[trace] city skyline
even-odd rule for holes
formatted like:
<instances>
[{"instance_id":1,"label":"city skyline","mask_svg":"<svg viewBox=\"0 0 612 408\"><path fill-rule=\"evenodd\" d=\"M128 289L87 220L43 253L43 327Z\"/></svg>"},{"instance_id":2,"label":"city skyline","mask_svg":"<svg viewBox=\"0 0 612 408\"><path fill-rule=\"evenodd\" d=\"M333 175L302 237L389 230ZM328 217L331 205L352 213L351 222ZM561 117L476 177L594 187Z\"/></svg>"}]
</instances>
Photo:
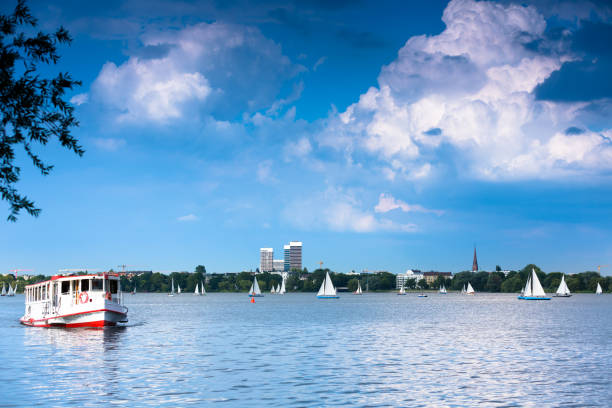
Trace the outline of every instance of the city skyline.
<instances>
[{"instance_id":1,"label":"city skyline","mask_svg":"<svg viewBox=\"0 0 612 408\"><path fill-rule=\"evenodd\" d=\"M46 275L65 268L109 269L124 262L157 270L190 270L203 263L209 271L226 272L258 268L254 253L265 243L291 242L296 236L308 245L300 264L311 270L321 261L333 271L387 270L399 274L409 268L455 272L470 269L471 251L476 243L480 270L519 269L532 262L546 271L582 272L612 263L611 175L612 167L612 53L612 10L606 2L488 1L456 0L414 4L402 2L258 2L229 1L222 4L196 0L184 3L111 0L110 4L92 2L76 6L68 0L26 2L45 32L64 25L74 39L70 46L60 46L58 68L83 83L69 95L80 125L72 131L87 153L81 158L52 143L34 148L44 161L56 167L45 177L18 150L15 161L22 167L18 189L43 209L38 219L22 213L15 223L0 221L0 273L27 268ZM10 13L18 2L4 1L0 13ZM6 218L11 209L3 200L0 209Z\"/></svg>"}]
</instances>

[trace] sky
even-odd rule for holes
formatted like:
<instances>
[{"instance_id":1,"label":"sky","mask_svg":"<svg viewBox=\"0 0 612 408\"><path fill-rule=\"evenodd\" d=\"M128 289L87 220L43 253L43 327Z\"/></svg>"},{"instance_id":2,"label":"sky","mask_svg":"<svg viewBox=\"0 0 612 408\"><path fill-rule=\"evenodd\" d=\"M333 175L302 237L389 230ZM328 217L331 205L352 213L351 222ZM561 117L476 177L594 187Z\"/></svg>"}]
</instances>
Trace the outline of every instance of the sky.
<instances>
[{"instance_id":1,"label":"sky","mask_svg":"<svg viewBox=\"0 0 612 408\"><path fill-rule=\"evenodd\" d=\"M29 0L28 4L43 30L51 31L62 25L73 35L72 45L61 49L62 60L44 72L68 71L83 84L70 95L80 126L72 131L87 151L81 158L53 143L37 150L55 168L49 176L41 176L21 155L22 178L17 187L43 209L38 219L22 214L16 223L0 221L0 270L27 269L50 275L63 268L116 269L118 265L161 271L193 270L200 263L211 273L257 269L260 247L274 247L276 260L282 258L283 243L302 240L304 266L311 270L322 264L336 271L386 270L398 274L409 268L458 272L470 269L475 245L481 269L519 269L532 262L546 271L581 272L612 263L612 47L612 7L605 1L479 1L463 0L422 2L384 1L118 1L92 2ZM3 14L14 6L7 0L0 7ZM8 206L2 201L0 208L8 216Z\"/></svg>"}]
</instances>

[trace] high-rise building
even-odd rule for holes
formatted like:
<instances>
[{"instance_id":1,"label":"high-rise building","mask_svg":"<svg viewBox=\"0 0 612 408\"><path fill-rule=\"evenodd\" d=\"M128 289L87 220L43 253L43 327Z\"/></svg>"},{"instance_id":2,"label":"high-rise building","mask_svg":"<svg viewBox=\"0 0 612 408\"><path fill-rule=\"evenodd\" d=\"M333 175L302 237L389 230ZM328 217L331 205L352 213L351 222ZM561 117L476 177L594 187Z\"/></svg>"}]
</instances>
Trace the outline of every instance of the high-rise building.
<instances>
[{"instance_id":1,"label":"high-rise building","mask_svg":"<svg viewBox=\"0 0 612 408\"><path fill-rule=\"evenodd\" d=\"M260 272L272 272L274 268L273 261L273 248L260 248Z\"/></svg>"},{"instance_id":2,"label":"high-rise building","mask_svg":"<svg viewBox=\"0 0 612 408\"><path fill-rule=\"evenodd\" d=\"M289 247L290 245L290 270L297 269L302 270L302 242L290 242Z\"/></svg>"},{"instance_id":3,"label":"high-rise building","mask_svg":"<svg viewBox=\"0 0 612 408\"><path fill-rule=\"evenodd\" d=\"M283 272L284 270L284 259L274 259L273 262L273 268L274 272Z\"/></svg>"},{"instance_id":4,"label":"high-rise building","mask_svg":"<svg viewBox=\"0 0 612 408\"><path fill-rule=\"evenodd\" d=\"M473 272L477 272L479 269L477 259L476 249L474 246L474 250L473 263L472 270Z\"/></svg>"},{"instance_id":5,"label":"high-rise building","mask_svg":"<svg viewBox=\"0 0 612 408\"><path fill-rule=\"evenodd\" d=\"M286 272L290 271L290 245L284 245L283 249L284 253L284 266L283 270Z\"/></svg>"}]
</instances>

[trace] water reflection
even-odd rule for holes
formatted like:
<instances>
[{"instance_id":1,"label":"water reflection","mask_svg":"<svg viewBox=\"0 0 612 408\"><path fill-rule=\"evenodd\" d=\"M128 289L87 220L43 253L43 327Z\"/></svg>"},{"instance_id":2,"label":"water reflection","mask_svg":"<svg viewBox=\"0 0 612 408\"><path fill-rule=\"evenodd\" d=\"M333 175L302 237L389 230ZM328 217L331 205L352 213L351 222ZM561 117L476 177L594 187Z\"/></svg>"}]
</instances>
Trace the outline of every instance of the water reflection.
<instances>
[{"instance_id":1,"label":"water reflection","mask_svg":"<svg viewBox=\"0 0 612 408\"><path fill-rule=\"evenodd\" d=\"M265 297L250 305L245 295L213 294L205 297L148 295L129 297L130 321L129 327L98 329L55 329L27 328L12 324L19 311L11 312L12 302L0 311L0 325L7 330L0 338L0 359L5 367L0 373L0 383L15 391L5 395L0 405L32 406L36 405L87 406L110 404L146 406L196 406L220 403L230 406L454 406L605 405L612 397L612 314L612 297L579 296L545 303L518 302L514 296L497 295L461 296L451 294L423 299L382 294L346 295L336 302L317 301L309 293Z\"/></svg>"}]
</instances>

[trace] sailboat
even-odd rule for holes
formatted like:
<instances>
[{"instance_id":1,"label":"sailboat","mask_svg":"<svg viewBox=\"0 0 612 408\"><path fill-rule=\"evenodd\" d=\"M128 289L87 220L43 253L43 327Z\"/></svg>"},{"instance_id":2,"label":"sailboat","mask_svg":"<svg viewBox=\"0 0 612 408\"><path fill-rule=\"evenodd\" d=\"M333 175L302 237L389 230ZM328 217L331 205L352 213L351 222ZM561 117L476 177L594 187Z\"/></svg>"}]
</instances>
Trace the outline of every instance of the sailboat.
<instances>
[{"instance_id":1,"label":"sailboat","mask_svg":"<svg viewBox=\"0 0 612 408\"><path fill-rule=\"evenodd\" d=\"M134 288L131 293L133 295L137 294L136 293L136 286L134 286Z\"/></svg>"},{"instance_id":2,"label":"sailboat","mask_svg":"<svg viewBox=\"0 0 612 408\"><path fill-rule=\"evenodd\" d=\"M336 289L333 284L329 275L329 272L326 272L326 275L317 294L317 298L322 299L335 299L339 298Z\"/></svg>"},{"instance_id":3,"label":"sailboat","mask_svg":"<svg viewBox=\"0 0 612 408\"><path fill-rule=\"evenodd\" d=\"M205 287L203 282L200 282L201 291L201 295L206 295Z\"/></svg>"},{"instance_id":4,"label":"sailboat","mask_svg":"<svg viewBox=\"0 0 612 408\"><path fill-rule=\"evenodd\" d=\"M12 287L10 283L9 282L9 287L8 291L7 296L13 296L15 295L16 285L15 288Z\"/></svg>"},{"instance_id":5,"label":"sailboat","mask_svg":"<svg viewBox=\"0 0 612 408\"><path fill-rule=\"evenodd\" d=\"M470 282L467 283L467 287L465 293L465 294L470 295L474 295L475 293L475 292Z\"/></svg>"},{"instance_id":6,"label":"sailboat","mask_svg":"<svg viewBox=\"0 0 612 408\"><path fill-rule=\"evenodd\" d=\"M172 277L171 280L171 292L167 295L170 296L174 296L175 292L174 287L174 282Z\"/></svg>"},{"instance_id":7,"label":"sailboat","mask_svg":"<svg viewBox=\"0 0 612 408\"><path fill-rule=\"evenodd\" d=\"M196 283L195 290L194 289L194 294L195 296L199 296L200 295L199 290L199 285L200 284Z\"/></svg>"},{"instance_id":8,"label":"sailboat","mask_svg":"<svg viewBox=\"0 0 612 408\"><path fill-rule=\"evenodd\" d=\"M257 280L255 276L254 279L254 280L249 291L249 297L263 297L264 295L262 294Z\"/></svg>"},{"instance_id":9,"label":"sailboat","mask_svg":"<svg viewBox=\"0 0 612 408\"><path fill-rule=\"evenodd\" d=\"M461 294L465 294L466 292L466 285L464 284L461 290Z\"/></svg>"},{"instance_id":10,"label":"sailboat","mask_svg":"<svg viewBox=\"0 0 612 408\"><path fill-rule=\"evenodd\" d=\"M562 279L558 288L554 296L557 297L570 297L572 296L570 291L565 281L564 276L565 275L562 275Z\"/></svg>"},{"instance_id":11,"label":"sailboat","mask_svg":"<svg viewBox=\"0 0 612 408\"><path fill-rule=\"evenodd\" d=\"M357 290L353 293L356 295L361 295L363 294L361 286L360 281L358 281L358 285Z\"/></svg>"},{"instance_id":12,"label":"sailboat","mask_svg":"<svg viewBox=\"0 0 612 408\"><path fill-rule=\"evenodd\" d=\"M276 294L277 292L276 293L276 288L274 284L272 284L270 291L271 294Z\"/></svg>"},{"instance_id":13,"label":"sailboat","mask_svg":"<svg viewBox=\"0 0 612 408\"><path fill-rule=\"evenodd\" d=\"M178 286L177 293L178 294L179 294L180 296L181 292L180 284L177 283L177 288Z\"/></svg>"},{"instance_id":14,"label":"sailboat","mask_svg":"<svg viewBox=\"0 0 612 408\"><path fill-rule=\"evenodd\" d=\"M551 298L547 296L542 287L536 273L532 267L532 272L528 279L522 295L518 296L518 299L525 300L550 300Z\"/></svg>"},{"instance_id":15,"label":"sailboat","mask_svg":"<svg viewBox=\"0 0 612 408\"><path fill-rule=\"evenodd\" d=\"M399 295L406 295L406 292L403 284L402 284L398 293L396 294Z\"/></svg>"},{"instance_id":16,"label":"sailboat","mask_svg":"<svg viewBox=\"0 0 612 408\"><path fill-rule=\"evenodd\" d=\"M3 281L2 288L1 296L6 296L6 289L5 284Z\"/></svg>"},{"instance_id":17,"label":"sailboat","mask_svg":"<svg viewBox=\"0 0 612 408\"><path fill-rule=\"evenodd\" d=\"M444 285L442 283L441 287L440 285L439 294L447 294L447 291Z\"/></svg>"},{"instance_id":18,"label":"sailboat","mask_svg":"<svg viewBox=\"0 0 612 408\"><path fill-rule=\"evenodd\" d=\"M601 295L602 293L602 289L600 284L598 281L596 291L595 293L598 295Z\"/></svg>"},{"instance_id":19,"label":"sailboat","mask_svg":"<svg viewBox=\"0 0 612 408\"><path fill-rule=\"evenodd\" d=\"M279 289L277 285L277 294L281 294L282 295L286 293L285 283L285 279L283 279L281 283L281 285Z\"/></svg>"}]
</instances>

